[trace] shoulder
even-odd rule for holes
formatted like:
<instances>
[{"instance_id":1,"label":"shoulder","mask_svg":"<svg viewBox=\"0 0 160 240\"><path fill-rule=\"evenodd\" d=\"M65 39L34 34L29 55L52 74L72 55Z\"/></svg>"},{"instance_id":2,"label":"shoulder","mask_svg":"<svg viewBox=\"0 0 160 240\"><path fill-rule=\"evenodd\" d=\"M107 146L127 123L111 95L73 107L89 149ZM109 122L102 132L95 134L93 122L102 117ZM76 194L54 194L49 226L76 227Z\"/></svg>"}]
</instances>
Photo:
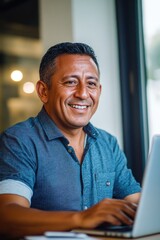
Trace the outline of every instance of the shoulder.
<instances>
[{"instance_id":1,"label":"shoulder","mask_svg":"<svg viewBox=\"0 0 160 240\"><path fill-rule=\"evenodd\" d=\"M90 123L90 128L91 126L92 130L93 128L96 134L96 137L98 142L104 143L112 147L115 147L113 146L118 145L117 138L115 136L108 132L100 128L98 128L94 126L91 124Z\"/></svg>"},{"instance_id":2,"label":"shoulder","mask_svg":"<svg viewBox=\"0 0 160 240\"><path fill-rule=\"evenodd\" d=\"M0 139L16 139L16 138L23 141L29 137L34 136L35 128L37 127L38 121L37 117L32 117L24 121L18 123L12 126L7 129L0 135Z\"/></svg>"},{"instance_id":3,"label":"shoulder","mask_svg":"<svg viewBox=\"0 0 160 240\"><path fill-rule=\"evenodd\" d=\"M92 145L92 149L93 151L93 147L96 151L100 151L103 152L103 155L106 155L111 157L114 154L118 152L120 153L121 151L119 147L118 141L117 141L116 137L111 134L108 132L102 129L98 128L94 126L90 123L86 126L85 130L88 135L88 141L89 143L93 143Z\"/></svg>"},{"instance_id":4,"label":"shoulder","mask_svg":"<svg viewBox=\"0 0 160 240\"><path fill-rule=\"evenodd\" d=\"M96 128L99 134L98 138L103 139L104 139L110 143L117 142L117 140L115 136L108 132L102 129L98 128Z\"/></svg>"}]
</instances>

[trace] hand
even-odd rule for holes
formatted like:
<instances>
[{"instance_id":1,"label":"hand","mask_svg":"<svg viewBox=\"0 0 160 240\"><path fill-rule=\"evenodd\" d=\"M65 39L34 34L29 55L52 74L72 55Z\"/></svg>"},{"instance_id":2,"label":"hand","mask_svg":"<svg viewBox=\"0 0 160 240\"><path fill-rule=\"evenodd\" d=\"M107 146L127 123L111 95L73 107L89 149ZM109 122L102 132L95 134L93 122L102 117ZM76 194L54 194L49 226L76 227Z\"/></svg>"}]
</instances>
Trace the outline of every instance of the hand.
<instances>
[{"instance_id":1,"label":"hand","mask_svg":"<svg viewBox=\"0 0 160 240\"><path fill-rule=\"evenodd\" d=\"M107 199L105 199L100 202L92 207L86 210L79 212L80 226L80 228L94 228L103 223L108 223L114 225L123 225L121 224L129 225L133 224L133 222L135 215L137 207L137 205L133 203L129 202L125 200Z\"/></svg>"}]
</instances>

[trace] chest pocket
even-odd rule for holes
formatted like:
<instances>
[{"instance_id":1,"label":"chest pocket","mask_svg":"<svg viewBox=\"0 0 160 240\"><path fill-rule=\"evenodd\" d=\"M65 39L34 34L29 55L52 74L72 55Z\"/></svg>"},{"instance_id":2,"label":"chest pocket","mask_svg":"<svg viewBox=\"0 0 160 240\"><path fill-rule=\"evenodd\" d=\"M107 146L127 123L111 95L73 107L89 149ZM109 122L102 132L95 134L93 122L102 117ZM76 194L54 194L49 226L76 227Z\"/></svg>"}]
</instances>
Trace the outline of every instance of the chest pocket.
<instances>
[{"instance_id":1,"label":"chest pocket","mask_svg":"<svg viewBox=\"0 0 160 240\"><path fill-rule=\"evenodd\" d=\"M110 172L112 173L97 173L96 176L96 183L97 193L98 201L100 201L105 198L112 198L113 196L113 189L115 177L115 172Z\"/></svg>"}]
</instances>

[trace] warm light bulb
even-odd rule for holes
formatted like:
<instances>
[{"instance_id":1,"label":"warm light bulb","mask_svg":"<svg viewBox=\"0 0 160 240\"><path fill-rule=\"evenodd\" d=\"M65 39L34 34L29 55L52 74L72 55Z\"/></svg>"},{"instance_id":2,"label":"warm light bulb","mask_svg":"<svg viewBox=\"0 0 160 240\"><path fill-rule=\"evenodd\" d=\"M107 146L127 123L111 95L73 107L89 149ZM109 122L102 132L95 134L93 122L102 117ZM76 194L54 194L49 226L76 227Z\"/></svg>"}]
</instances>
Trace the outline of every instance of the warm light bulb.
<instances>
[{"instance_id":1,"label":"warm light bulb","mask_svg":"<svg viewBox=\"0 0 160 240\"><path fill-rule=\"evenodd\" d=\"M22 80L23 76L22 72L18 70L14 70L11 74L11 78L12 80L17 82Z\"/></svg>"},{"instance_id":2,"label":"warm light bulb","mask_svg":"<svg viewBox=\"0 0 160 240\"><path fill-rule=\"evenodd\" d=\"M34 84L31 82L28 82L24 83L23 87L23 91L28 94L30 94L34 92L35 88Z\"/></svg>"}]
</instances>

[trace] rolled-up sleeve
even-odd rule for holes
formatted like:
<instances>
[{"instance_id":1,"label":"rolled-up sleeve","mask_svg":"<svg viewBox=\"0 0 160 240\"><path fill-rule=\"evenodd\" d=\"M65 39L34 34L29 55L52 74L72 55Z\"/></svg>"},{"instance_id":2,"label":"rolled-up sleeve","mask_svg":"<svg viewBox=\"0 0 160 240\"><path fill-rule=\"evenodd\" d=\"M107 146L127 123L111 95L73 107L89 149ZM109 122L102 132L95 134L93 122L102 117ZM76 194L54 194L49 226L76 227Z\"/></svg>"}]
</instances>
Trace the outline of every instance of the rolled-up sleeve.
<instances>
[{"instance_id":1,"label":"rolled-up sleeve","mask_svg":"<svg viewBox=\"0 0 160 240\"><path fill-rule=\"evenodd\" d=\"M0 192L2 193L6 191L6 193L12 193L16 194L16 193L23 196L24 192L26 197L27 195L27 199L30 199L31 197L34 186L35 180L36 164L32 155L32 153L30 150L30 143L29 141L27 142L20 137L18 137L12 133L8 132L4 132L0 137L0 183L1 181L0 188ZM6 181L6 180L10 180L10 181Z\"/></svg>"},{"instance_id":2,"label":"rolled-up sleeve","mask_svg":"<svg viewBox=\"0 0 160 240\"><path fill-rule=\"evenodd\" d=\"M27 186L27 185L22 182L16 180L8 179L6 180L4 180L0 182L0 194L15 194L23 197L26 198L29 202L31 205L31 200L33 193L32 189Z\"/></svg>"}]
</instances>

